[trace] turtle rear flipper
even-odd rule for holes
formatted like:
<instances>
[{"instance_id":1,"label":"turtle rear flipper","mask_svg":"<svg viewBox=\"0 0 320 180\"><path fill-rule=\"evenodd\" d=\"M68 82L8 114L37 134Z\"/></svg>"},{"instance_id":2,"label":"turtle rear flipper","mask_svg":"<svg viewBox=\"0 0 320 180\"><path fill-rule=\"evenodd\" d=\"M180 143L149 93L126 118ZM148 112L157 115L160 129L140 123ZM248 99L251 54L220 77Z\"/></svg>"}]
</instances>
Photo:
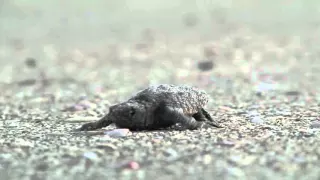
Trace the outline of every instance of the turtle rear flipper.
<instances>
[{"instance_id":1,"label":"turtle rear flipper","mask_svg":"<svg viewBox=\"0 0 320 180\"><path fill-rule=\"evenodd\" d=\"M215 127L222 128L221 124L220 126L219 123L212 119L211 115L205 110L202 108L201 108L199 112L201 114L206 118L208 122L207 123Z\"/></svg>"},{"instance_id":2,"label":"turtle rear flipper","mask_svg":"<svg viewBox=\"0 0 320 180\"><path fill-rule=\"evenodd\" d=\"M105 116L99 120L97 121L83 124L80 128L76 129L76 131L89 131L98 129L108 126L113 123L110 119L109 121L108 115Z\"/></svg>"}]
</instances>

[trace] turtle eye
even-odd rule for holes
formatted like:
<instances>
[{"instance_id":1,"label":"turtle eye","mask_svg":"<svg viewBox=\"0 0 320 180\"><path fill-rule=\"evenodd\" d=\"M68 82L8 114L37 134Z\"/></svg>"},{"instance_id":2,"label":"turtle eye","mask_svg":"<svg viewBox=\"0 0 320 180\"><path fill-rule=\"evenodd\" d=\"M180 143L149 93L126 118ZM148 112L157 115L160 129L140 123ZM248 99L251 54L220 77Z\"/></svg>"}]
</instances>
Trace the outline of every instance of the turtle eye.
<instances>
[{"instance_id":1,"label":"turtle eye","mask_svg":"<svg viewBox=\"0 0 320 180\"><path fill-rule=\"evenodd\" d=\"M131 108L129 114L130 112L130 116L133 116L135 113L135 109L133 108Z\"/></svg>"}]
</instances>

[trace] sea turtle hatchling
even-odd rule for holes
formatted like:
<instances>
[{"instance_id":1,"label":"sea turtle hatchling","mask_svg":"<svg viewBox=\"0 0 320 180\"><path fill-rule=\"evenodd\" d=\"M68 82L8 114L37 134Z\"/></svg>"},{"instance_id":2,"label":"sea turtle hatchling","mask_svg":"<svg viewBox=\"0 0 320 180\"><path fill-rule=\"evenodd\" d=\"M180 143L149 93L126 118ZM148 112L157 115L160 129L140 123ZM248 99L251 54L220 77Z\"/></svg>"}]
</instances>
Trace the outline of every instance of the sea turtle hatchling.
<instances>
[{"instance_id":1,"label":"sea turtle hatchling","mask_svg":"<svg viewBox=\"0 0 320 180\"><path fill-rule=\"evenodd\" d=\"M209 102L209 96L204 91L191 86L183 85L178 86L169 84L163 84L159 85L153 85L139 92L126 101L115 105L110 106L108 114L97 121L84 124L76 130L79 131L88 131L97 129L108 126L113 123L119 128L127 128L133 131L146 130L156 130L170 127L178 123L181 125L181 129L187 129L192 130L200 128L207 124L207 125L215 127L222 127L217 123L215 122L207 111L203 107Z\"/></svg>"}]
</instances>

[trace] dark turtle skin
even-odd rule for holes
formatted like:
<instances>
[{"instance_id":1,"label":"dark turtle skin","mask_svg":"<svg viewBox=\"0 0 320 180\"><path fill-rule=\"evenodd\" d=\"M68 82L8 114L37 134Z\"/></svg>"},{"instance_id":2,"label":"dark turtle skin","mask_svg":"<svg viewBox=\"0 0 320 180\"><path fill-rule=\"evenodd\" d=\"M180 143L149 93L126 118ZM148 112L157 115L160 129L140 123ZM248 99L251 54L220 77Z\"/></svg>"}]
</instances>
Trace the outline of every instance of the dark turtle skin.
<instances>
[{"instance_id":1,"label":"dark turtle skin","mask_svg":"<svg viewBox=\"0 0 320 180\"><path fill-rule=\"evenodd\" d=\"M132 131L151 130L156 130L171 127L176 124L179 123L182 129L187 129L192 130L201 128L207 125L214 127L221 127L218 123L214 121L208 112L203 107L209 102L209 96L204 91L191 86L181 85L180 86L167 84L162 84L155 86L151 86L139 92L126 101L115 105L110 106L108 114L97 121L84 124L76 130L81 131L87 131L99 129L108 126L113 123L119 128L127 128Z\"/></svg>"}]
</instances>

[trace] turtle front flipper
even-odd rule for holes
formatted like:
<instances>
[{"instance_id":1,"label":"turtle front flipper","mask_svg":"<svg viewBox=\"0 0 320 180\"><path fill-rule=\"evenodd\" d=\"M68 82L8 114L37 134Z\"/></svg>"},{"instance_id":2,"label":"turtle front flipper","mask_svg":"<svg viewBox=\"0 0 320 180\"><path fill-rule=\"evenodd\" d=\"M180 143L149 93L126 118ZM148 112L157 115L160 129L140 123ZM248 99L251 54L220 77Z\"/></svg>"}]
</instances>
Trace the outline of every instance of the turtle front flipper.
<instances>
[{"instance_id":1,"label":"turtle front flipper","mask_svg":"<svg viewBox=\"0 0 320 180\"><path fill-rule=\"evenodd\" d=\"M183 128L187 129L192 130L200 128L204 125L204 122L197 121L191 116L189 116L183 113L183 110L180 108L174 108L165 104L163 101L162 103L160 103L156 111L157 123L160 124L169 124L173 125L179 123L181 124Z\"/></svg>"},{"instance_id":2,"label":"turtle front flipper","mask_svg":"<svg viewBox=\"0 0 320 180\"><path fill-rule=\"evenodd\" d=\"M83 124L80 128L76 129L76 131L89 131L98 129L108 126L113 123L108 117L108 115L104 116L104 117L97 121Z\"/></svg>"}]
</instances>

